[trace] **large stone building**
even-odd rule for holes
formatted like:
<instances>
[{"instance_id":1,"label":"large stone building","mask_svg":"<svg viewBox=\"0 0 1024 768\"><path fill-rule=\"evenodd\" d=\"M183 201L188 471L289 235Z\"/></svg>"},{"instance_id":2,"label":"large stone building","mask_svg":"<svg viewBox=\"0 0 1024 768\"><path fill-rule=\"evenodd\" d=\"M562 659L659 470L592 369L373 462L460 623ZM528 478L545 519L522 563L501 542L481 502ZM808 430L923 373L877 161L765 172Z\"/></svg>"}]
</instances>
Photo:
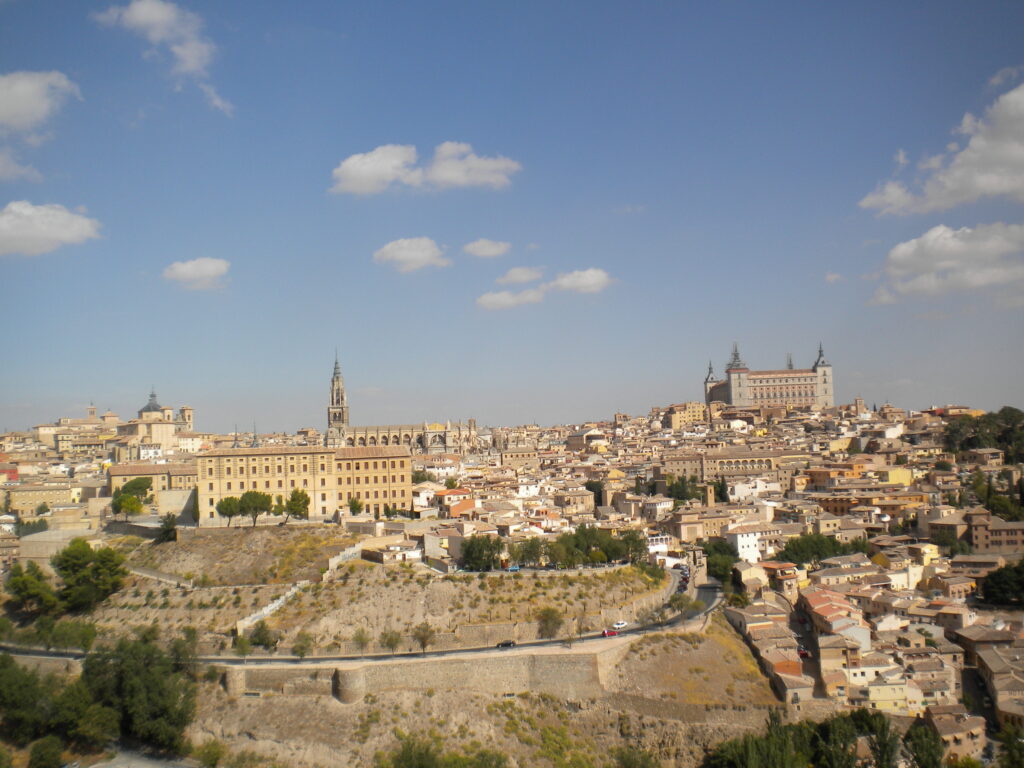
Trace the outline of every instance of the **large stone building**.
<instances>
[{"instance_id":1,"label":"large stone building","mask_svg":"<svg viewBox=\"0 0 1024 768\"><path fill-rule=\"evenodd\" d=\"M159 405L155 391L150 393L148 402L139 410L136 418L117 425L117 435L127 443L141 443L159 445L163 450L177 447L177 433L192 433L194 426L194 410L188 405L181 406L176 416L172 407Z\"/></svg>"},{"instance_id":2,"label":"large stone building","mask_svg":"<svg viewBox=\"0 0 1024 768\"><path fill-rule=\"evenodd\" d=\"M477 447L478 437L475 419L471 419L466 423L431 423L369 426L355 427L349 424L349 407L340 365L336 358L331 379L325 445L330 448L351 447L405 446L415 453L443 453L464 454L473 452Z\"/></svg>"},{"instance_id":3,"label":"large stone building","mask_svg":"<svg viewBox=\"0 0 1024 768\"><path fill-rule=\"evenodd\" d=\"M823 349L820 344L817 358L810 369L794 369L791 357L786 368L778 370L750 370L740 357L738 347L734 345L732 355L726 367L724 379L717 379L710 362L704 384L706 403L721 402L731 406L758 408L794 408L816 410L834 406L834 384L831 364L824 357Z\"/></svg>"},{"instance_id":4,"label":"large stone building","mask_svg":"<svg viewBox=\"0 0 1024 768\"><path fill-rule=\"evenodd\" d=\"M303 489L310 497L310 520L326 521L348 513L350 499L358 499L366 512L381 514L386 506L409 510L412 505L412 470L410 449L406 446L333 448L309 446L279 446L220 449L203 453L198 460L198 525L203 527L227 525L227 520L217 515L216 504L225 497L241 497L245 492L253 490L287 499L293 489Z\"/></svg>"}]
</instances>

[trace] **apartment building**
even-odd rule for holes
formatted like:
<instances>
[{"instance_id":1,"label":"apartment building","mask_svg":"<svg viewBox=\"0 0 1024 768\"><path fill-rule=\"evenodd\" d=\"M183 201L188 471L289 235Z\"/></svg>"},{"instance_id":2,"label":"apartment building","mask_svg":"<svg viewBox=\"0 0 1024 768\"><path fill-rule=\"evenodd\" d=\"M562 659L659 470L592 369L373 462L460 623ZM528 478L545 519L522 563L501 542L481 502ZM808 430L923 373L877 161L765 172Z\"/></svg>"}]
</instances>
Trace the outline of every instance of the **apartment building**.
<instances>
[{"instance_id":1,"label":"apartment building","mask_svg":"<svg viewBox=\"0 0 1024 768\"><path fill-rule=\"evenodd\" d=\"M294 488L304 490L310 497L310 519L322 521L334 519L336 514L348 514L349 499L358 499L366 512L382 514L385 507L408 509L412 506L411 453L408 446L329 448L314 446L282 446L222 449L202 454L198 460L198 505L200 526L224 526L227 522L216 514L216 505L221 499L231 496L238 497L251 490L287 498Z\"/></svg>"}]
</instances>

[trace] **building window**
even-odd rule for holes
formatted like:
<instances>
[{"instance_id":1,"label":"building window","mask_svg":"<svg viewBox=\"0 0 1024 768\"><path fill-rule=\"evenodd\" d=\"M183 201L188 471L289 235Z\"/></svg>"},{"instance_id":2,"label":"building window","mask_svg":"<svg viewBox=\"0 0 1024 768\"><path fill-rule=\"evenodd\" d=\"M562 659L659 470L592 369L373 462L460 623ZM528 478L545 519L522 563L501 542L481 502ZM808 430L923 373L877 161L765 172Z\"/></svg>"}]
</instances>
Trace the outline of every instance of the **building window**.
<instances>
[{"instance_id":1,"label":"building window","mask_svg":"<svg viewBox=\"0 0 1024 768\"><path fill-rule=\"evenodd\" d=\"M321 495L321 501L324 502L326 501L326 495L327 494L323 493Z\"/></svg>"},{"instance_id":2,"label":"building window","mask_svg":"<svg viewBox=\"0 0 1024 768\"><path fill-rule=\"evenodd\" d=\"M209 483L208 485L208 489L209 491L213 491L213 483Z\"/></svg>"},{"instance_id":3,"label":"building window","mask_svg":"<svg viewBox=\"0 0 1024 768\"><path fill-rule=\"evenodd\" d=\"M226 485L226 489L230 491L232 488L231 482L227 482Z\"/></svg>"},{"instance_id":4,"label":"building window","mask_svg":"<svg viewBox=\"0 0 1024 768\"><path fill-rule=\"evenodd\" d=\"M283 481L279 479L277 482L277 488L282 488L283 486Z\"/></svg>"},{"instance_id":5,"label":"building window","mask_svg":"<svg viewBox=\"0 0 1024 768\"><path fill-rule=\"evenodd\" d=\"M326 479L324 478L320 478L321 480L321 487L324 487L326 483Z\"/></svg>"}]
</instances>

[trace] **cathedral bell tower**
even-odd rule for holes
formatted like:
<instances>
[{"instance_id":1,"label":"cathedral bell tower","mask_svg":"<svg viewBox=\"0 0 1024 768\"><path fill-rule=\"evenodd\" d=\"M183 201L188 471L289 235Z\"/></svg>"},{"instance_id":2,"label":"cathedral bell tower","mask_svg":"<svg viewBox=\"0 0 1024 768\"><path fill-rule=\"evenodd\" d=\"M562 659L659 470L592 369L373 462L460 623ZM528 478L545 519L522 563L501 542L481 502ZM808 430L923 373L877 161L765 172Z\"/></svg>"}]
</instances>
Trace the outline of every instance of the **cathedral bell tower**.
<instances>
[{"instance_id":1,"label":"cathedral bell tower","mask_svg":"<svg viewBox=\"0 0 1024 768\"><path fill-rule=\"evenodd\" d=\"M339 447L345 444L345 433L349 424L349 408L339 361L336 355L330 389L330 403L328 409L328 420L326 438L326 447Z\"/></svg>"}]
</instances>

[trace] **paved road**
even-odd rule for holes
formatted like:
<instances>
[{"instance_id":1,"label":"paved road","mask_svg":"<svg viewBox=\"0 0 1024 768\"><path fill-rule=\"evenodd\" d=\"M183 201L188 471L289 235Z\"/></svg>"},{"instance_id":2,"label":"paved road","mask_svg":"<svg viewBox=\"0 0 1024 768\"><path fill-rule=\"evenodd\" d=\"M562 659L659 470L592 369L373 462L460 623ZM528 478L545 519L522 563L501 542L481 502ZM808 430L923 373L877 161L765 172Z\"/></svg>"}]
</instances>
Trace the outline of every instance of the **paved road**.
<instances>
[{"instance_id":1,"label":"paved road","mask_svg":"<svg viewBox=\"0 0 1024 768\"><path fill-rule=\"evenodd\" d=\"M111 761L95 764L104 768L194 768L195 764L178 760L157 758L130 751L119 752Z\"/></svg>"},{"instance_id":2,"label":"paved road","mask_svg":"<svg viewBox=\"0 0 1024 768\"><path fill-rule=\"evenodd\" d=\"M318 655L302 658L285 655L255 656L244 658L232 656L199 656L196 661L203 664L236 665L298 664L350 662L372 662L405 659L438 658L448 656L495 652L494 646L484 646L428 652L402 652L394 654L350 655ZM690 620L713 610L723 599L721 584L710 578L708 583L697 588L698 597L706 604L704 610L685 619ZM79 651L34 649L27 653L16 646L0 644L0 651L7 649L20 655L47 658L82 659L86 655ZM620 631L618 635L626 637L677 625L684 620L684 615L679 615L661 624L649 625L632 624ZM533 649L565 645L565 639L526 641L517 644L516 648ZM598 632L573 639L573 643L609 642ZM678 571L668 570L672 584L668 595L674 594L679 578ZM513 653L516 649L508 649L504 651Z\"/></svg>"}]
</instances>

